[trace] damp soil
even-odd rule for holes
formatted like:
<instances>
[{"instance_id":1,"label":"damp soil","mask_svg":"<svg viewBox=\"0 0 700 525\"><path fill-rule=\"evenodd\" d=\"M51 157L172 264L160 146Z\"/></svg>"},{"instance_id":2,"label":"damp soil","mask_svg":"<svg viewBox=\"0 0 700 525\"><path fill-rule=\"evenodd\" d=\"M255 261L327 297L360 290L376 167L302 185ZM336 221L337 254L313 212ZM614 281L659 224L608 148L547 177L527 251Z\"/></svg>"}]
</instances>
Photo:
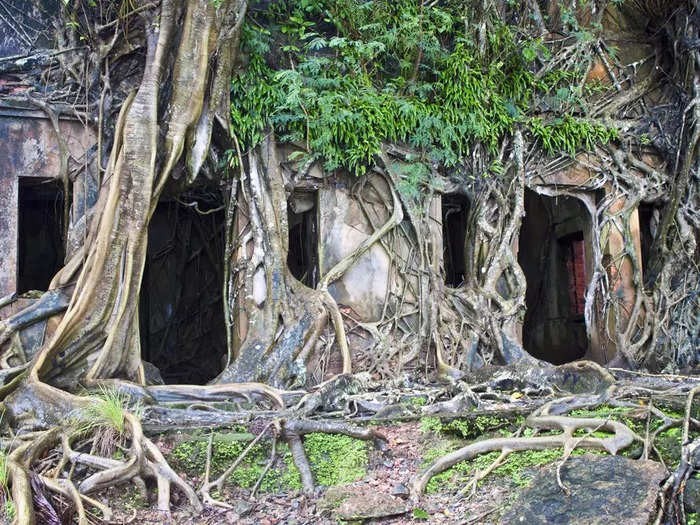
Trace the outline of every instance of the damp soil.
<instances>
[{"instance_id":1,"label":"damp soil","mask_svg":"<svg viewBox=\"0 0 700 525\"><path fill-rule=\"evenodd\" d=\"M411 504L406 496L411 480L424 463L424 453L432 447L434 438L422 431L418 421L375 427L387 437L388 445L385 451L371 449L366 474L360 479L345 486L350 493L364 494L368 491L379 494L392 495L406 502L408 510L402 515L370 519L363 522L398 525L428 523L477 525L496 523L513 500L518 488L511 480L501 477L487 478L470 497L457 496L455 489L439 490L422 498L419 504ZM195 515L188 509L184 497L174 492L172 512L169 516L156 510L155 501L145 504L130 487L111 488L104 496L115 511L115 523L198 525L212 524L273 525L338 524L339 520L327 507L325 497L328 487L318 487L314 496L305 496L299 491L260 493L251 498L251 489L243 489L227 484L218 498L233 508L207 507L203 513ZM172 451L174 444L171 438L163 438L155 441L166 456ZM201 479L179 471L195 488L201 485Z\"/></svg>"}]
</instances>

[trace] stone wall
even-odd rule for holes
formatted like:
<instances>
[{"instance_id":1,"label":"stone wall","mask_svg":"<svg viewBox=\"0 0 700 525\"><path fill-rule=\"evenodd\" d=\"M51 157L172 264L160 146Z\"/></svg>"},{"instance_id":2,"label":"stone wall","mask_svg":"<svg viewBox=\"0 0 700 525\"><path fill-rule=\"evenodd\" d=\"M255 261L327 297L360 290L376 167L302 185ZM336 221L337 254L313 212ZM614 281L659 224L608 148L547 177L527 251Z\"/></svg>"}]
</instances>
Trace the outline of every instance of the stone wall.
<instances>
[{"instance_id":1,"label":"stone wall","mask_svg":"<svg viewBox=\"0 0 700 525\"><path fill-rule=\"evenodd\" d=\"M0 103L0 211L0 292L0 297L17 292L18 268L18 208L19 186L21 178L49 179L58 177L60 173L60 149L55 130L44 113L26 105ZM84 162L86 150L94 143L93 135L89 129L77 120L64 118L59 121L60 130L69 156L69 166Z\"/></svg>"}]
</instances>

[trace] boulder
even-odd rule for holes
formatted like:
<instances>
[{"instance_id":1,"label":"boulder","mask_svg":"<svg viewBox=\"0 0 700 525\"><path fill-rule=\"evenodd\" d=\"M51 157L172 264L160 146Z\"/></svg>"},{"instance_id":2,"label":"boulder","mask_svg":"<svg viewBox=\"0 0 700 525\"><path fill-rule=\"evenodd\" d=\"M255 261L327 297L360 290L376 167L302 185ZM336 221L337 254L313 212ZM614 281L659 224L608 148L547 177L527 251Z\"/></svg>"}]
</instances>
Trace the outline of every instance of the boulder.
<instances>
[{"instance_id":1,"label":"boulder","mask_svg":"<svg viewBox=\"0 0 700 525\"><path fill-rule=\"evenodd\" d=\"M657 496L660 485L666 476L666 470L660 463L649 461L635 461L618 456L604 456L587 454L567 459L561 470L562 483L571 491L569 495L565 494L557 484L556 473L556 464L549 466L538 474L529 487L523 489L511 507L503 516L500 523L511 525L515 524L540 525L552 524L603 525L647 525L657 509Z\"/></svg>"},{"instance_id":2,"label":"boulder","mask_svg":"<svg viewBox=\"0 0 700 525\"><path fill-rule=\"evenodd\" d=\"M684 494L685 512L700 513L700 478L691 477L686 482Z\"/></svg>"}]
</instances>

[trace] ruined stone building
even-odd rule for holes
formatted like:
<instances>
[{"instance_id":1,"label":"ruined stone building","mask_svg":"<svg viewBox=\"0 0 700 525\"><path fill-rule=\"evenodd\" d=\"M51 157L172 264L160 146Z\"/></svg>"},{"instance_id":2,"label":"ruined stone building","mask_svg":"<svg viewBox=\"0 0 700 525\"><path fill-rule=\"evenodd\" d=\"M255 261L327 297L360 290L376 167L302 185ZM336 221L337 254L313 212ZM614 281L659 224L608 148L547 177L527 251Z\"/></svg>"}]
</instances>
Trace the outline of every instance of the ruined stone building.
<instances>
[{"instance_id":1,"label":"ruined stone building","mask_svg":"<svg viewBox=\"0 0 700 525\"><path fill-rule=\"evenodd\" d=\"M47 290L53 277L84 232L84 213L96 200L98 182L83 169L89 150L98 147L98 137L80 112L67 103L59 116L32 102L33 78L24 70L7 68L0 64L0 320L23 309L36 300L35 290ZM514 335L529 354L556 364L586 358L605 364L614 355L614 342L604 340L605 327L620 320L596 318L596 312L585 312L585 297L593 268L594 243L598 242L606 259L614 260L626 242L621 232L611 229L602 236L594 234L596 203L607 196L606 189L593 184L588 172L579 164L542 177L529 174L516 257L527 281L526 313ZM209 187L198 192L195 199L163 198L150 223L148 252L140 302L142 352L145 360L156 364L166 382L206 382L220 372L226 351L222 294L225 223L220 192ZM289 270L298 280L313 288L328 269L359 245L390 213L383 204L390 195L382 178L371 172L360 179L347 173L325 174L317 166L295 179L295 188L289 192ZM409 306L411 295L396 291L401 277L412 276L411 245L398 238L395 250L404 254L406 263L400 267L392 263L383 244L377 242L330 290L345 315L366 326L382 317L387 295L403 293ZM434 196L430 206L434 243L446 287L458 288L466 278L465 252L471 245L468 223L473 196L455 192ZM643 204L630 212L630 225L638 260L645 261L654 209ZM624 260L607 277L623 302L634 303L635 273ZM24 43L12 38L6 26L0 33L0 58L23 54ZM415 323L418 314L406 305L396 323ZM34 328L32 334L20 333L20 337L34 337L34 349L41 341L44 327ZM350 332L350 342L355 348L363 345L363 337ZM615 207L623 209L627 203L621 198Z\"/></svg>"}]
</instances>

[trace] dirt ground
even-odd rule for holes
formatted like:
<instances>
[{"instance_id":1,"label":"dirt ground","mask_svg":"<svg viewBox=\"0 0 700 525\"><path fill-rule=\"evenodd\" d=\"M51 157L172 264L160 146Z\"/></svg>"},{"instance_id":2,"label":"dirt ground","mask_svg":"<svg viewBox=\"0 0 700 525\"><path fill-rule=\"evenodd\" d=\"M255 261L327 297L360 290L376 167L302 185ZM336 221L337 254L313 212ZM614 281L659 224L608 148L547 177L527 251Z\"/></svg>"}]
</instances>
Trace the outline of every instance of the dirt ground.
<instances>
[{"instance_id":1,"label":"dirt ground","mask_svg":"<svg viewBox=\"0 0 700 525\"><path fill-rule=\"evenodd\" d=\"M445 524L495 524L514 496L516 486L507 478L499 477L486 479L471 497L458 496L453 492L438 492L424 496L418 504L409 502L407 493L411 480L421 466L428 438L416 421L397 425L376 427L389 440L385 451L370 449L368 470L364 477L348 486L349 490L360 495L368 492L394 495L407 503L408 510L404 514L368 520L364 522L397 525L428 523ZM263 493L251 498L250 491L228 485L220 496L221 500L231 504L232 509L208 507L198 517L188 510L181 495L173 494L184 507L174 505L172 514L168 516L147 505L133 505L127 489L114 489L107 495L116 514L114 523L200 525L210 524L275 525L337 524L339 520L320 504L327 488L319 487L313 497L306 497L299 492L275 493ZM173 445L166 440L158 442L166 454ZM195 488L202 484L200 479L188 478Z\"/></svg>"}]
</instances>

